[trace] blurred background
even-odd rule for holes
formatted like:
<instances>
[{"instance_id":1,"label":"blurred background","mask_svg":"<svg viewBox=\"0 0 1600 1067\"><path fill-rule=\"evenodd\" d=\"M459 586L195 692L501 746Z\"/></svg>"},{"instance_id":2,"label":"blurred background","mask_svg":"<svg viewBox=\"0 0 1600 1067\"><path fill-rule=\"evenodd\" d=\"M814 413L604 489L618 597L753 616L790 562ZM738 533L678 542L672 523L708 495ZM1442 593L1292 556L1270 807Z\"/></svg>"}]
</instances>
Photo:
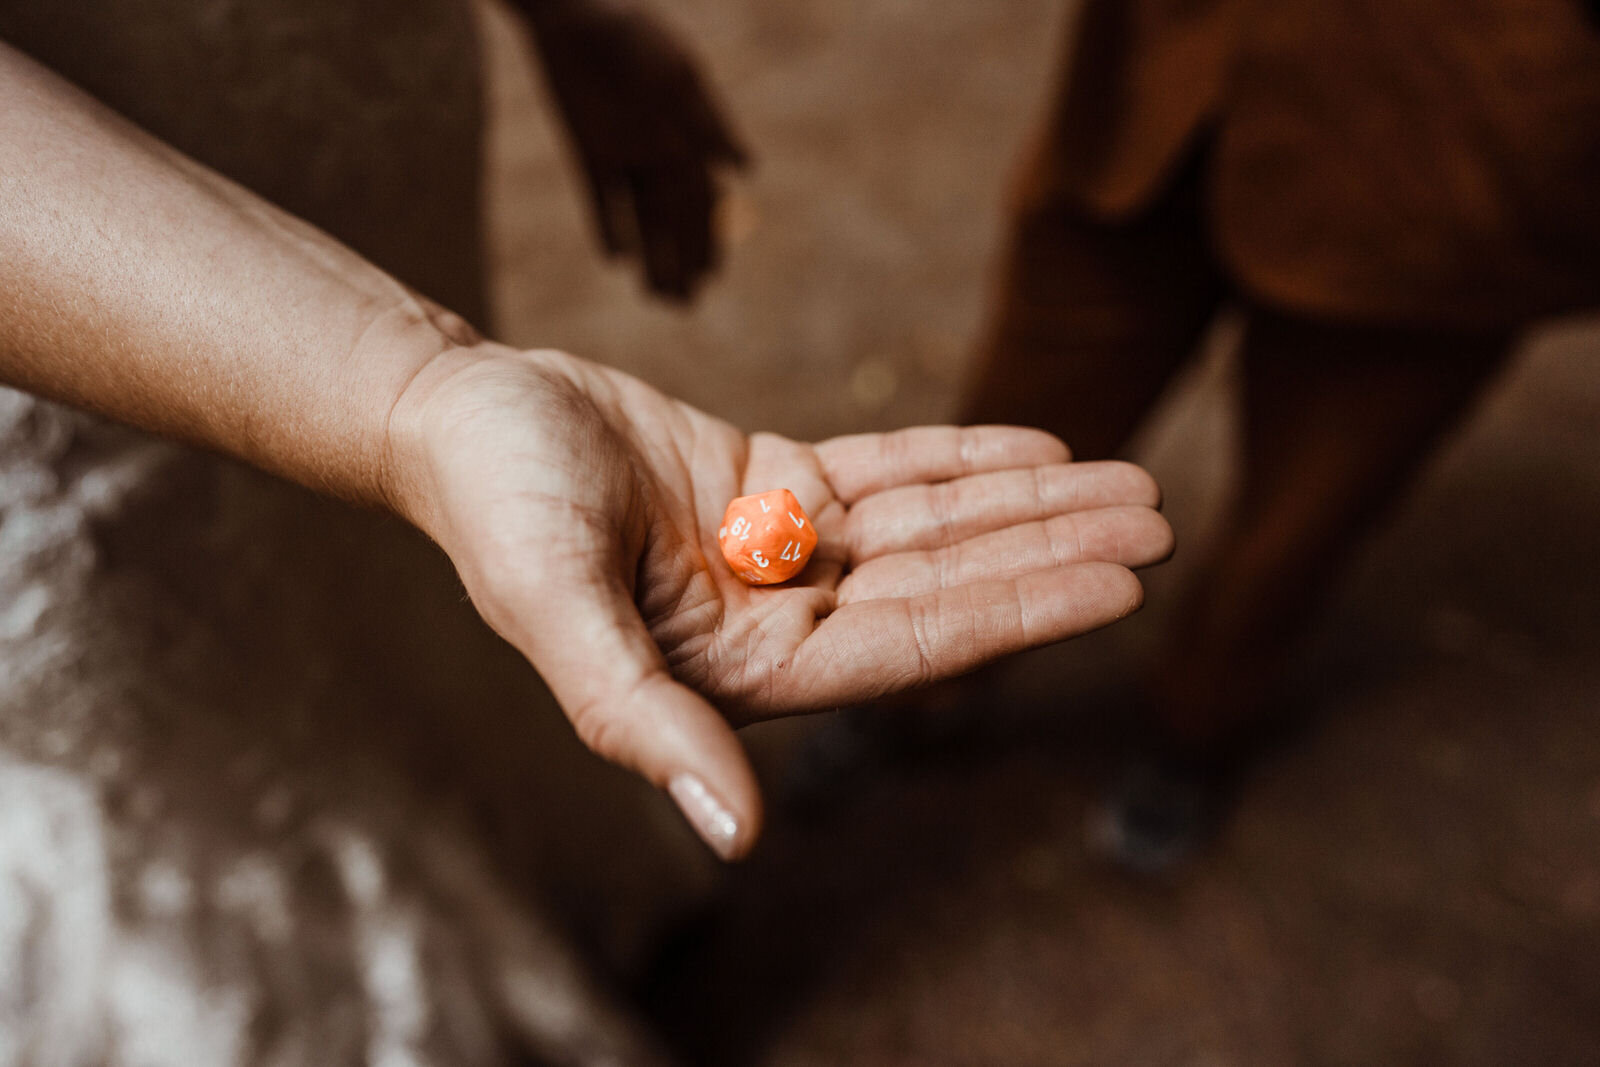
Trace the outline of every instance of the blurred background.
<instances>
[{"instance_id":1,"label":"blurred background","mask_svg":"<svg viewBox=\"0 0 1600 1067\"><path fill-rule=\"evenodd\" d=\"M0 392L0 1064L651 1063L649 1030L684 1065L1593 1064L1600 1041L1600 418L1600 319L1542 323L1340 577L1277 695L1277 727L1215 843L1166 873L1136 877L1107 864L1086 841L1086 819L1137 739L1138 690L1239 484L1241 313L1225 309L1132 447L1162 483L1179 553L1148 574L1145 612L1111 630L1009 662L970 691L877 710L901 726L880 750L851 751L850 712L748 729L770 803L766 837L746 864L722 870L657 792L586 754L523 662L481 626L442 556L410 531L224 462ZM687 310L648 296L636 266L598 254L585 190L517 14L479 0L488 103L486 239L497 336L616 365L741 426L812 438L955 418L996 282L1018 151L1048 108L1071 0L655 0L650 4L693 49L754 160L718 209L724 266ZM453 276L471 294L470 183L419 206L412 190L473 179L469 29L453 3L248 4L170 0L0 3L0 33L174 142L339 233L445 299ZM1575 28L1553 47L1581 54L1579 3L1485 3L1462 14ZM1583 251L1585 237L1537 213L1529 227L1550 245ZM1509 70L1541 42L1507 33ZM1493 115L1528 85L1506 76ZM1208 4L1158 6L1178 22ZM1600 112L1559 112L1578 131Z\"/></svg>"},{"instance_id":2,"label":"blurred background","mask_svg":"<svg viewBox=\"0 0 1600 1067\"><path fill-rule=\"evenodd\" d=\"M1127 680L1145 668L1161 618L1205 542L1233 482L1235 325L1224 315L1198 364L1142 434L1136 457L1159 477L1180 545L1176 560L1149 576L1146 612L1131 624L1011 663L956 743L921 745L823 805L775 806L766 841L696 924L660 956L639 994L689 1062L785 1064L1591 1063L1600 1042L1600 602L1600 323L1561 322L1539 331L1348 572L1292 673L1293 729L1246 787L1237 817L1211 852L1172 875L1142 881L1101 867L1083 847L1085 806L1110 770ZM626 369L740 425L810 438L951 418L993 281L1007 183L1024 136L1045 109L1068 6L1051 0L799 0L778 4L669 0L660 10L697 45L757 163L723 206L728 262L688 313L643 299L634 273L599 263L554 117L504 11L485 6L492 108L489 230L500 331L517 344L563 347ZM789 753L810 725L752 729L756 746ZM781 795L784 761L772 756L767 780Z\"/></svg>"}]
</instances>

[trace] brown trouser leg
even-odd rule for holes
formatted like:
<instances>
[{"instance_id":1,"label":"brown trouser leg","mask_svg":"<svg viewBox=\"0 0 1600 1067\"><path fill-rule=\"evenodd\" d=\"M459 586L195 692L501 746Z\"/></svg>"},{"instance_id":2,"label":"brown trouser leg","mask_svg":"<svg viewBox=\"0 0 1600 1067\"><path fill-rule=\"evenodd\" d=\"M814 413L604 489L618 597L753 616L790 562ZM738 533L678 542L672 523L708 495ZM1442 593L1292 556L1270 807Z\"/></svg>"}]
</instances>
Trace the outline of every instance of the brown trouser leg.
<instances>
[{"instance_id":1,"label":"brown trouser leg","mask_svg":"<svg viewBox=\"0 0 1600 1067\"><path fill-rule=\"evenodd\" d=\"M1156 680L1160 713L1176 737L1200 748L1216 743L1255 716L1288 650L1356 541L1398 496L1442 435L1462 416L1509 353L1512 337L1507 333L1455 333L1334 325L1262 311L1252 316L1245 344L1245 459L1241 493L1227 530L1181 613Z\"/></svg>"},{"instance_id":2,"label":"brown trouser leg","mask_svg":"<svg viewBox=\"0 0 1600 1067\"><path fill-rule=\"evenodd\" d=\"M1162 724L1194 745L1217 742L1255 715L1331 577L1376 516L1392 503L1443 433L1461 416L1506 357L1511 333L1458 333L1337 325L1260 310L1254 313L1245 346L1245 470L1231 523L1186 603L1152 683ZM1044 167L1026 172L995 305L963 420L1040 425L1065 439L1079 459L1106 458L1120 449L1196 344L1228 288L1210 253L1201 219L1201 152L1159 203L1136 220L1114 225L1098 223L1046 188Z\"/></svg>"},{"instance_id":3,"label":"brown trouser leg","mask_svg":"<svg viewBox=\"0 0 1600 1067\"><path fill-rule=\"evenodd\" d=\"M1398 495L1439 439L1464 413L1509 352L1511 332L1459 333L1339 325L1257 310L1245 342L1245 448L1243 485L1229 525L1184 606L1152 683L1161 724L1194 746L1215 744L1256 715L1327 584L1359 538ZM1081 460L1116 454L1192 350L1229 287L1210 255L1200 210L1202 152L1157 205L1136 220L1112 226L1095 222L1041 185L1042 167L1026 172L996 301L963 420L1039 425L1063 437Z\"/></svg>"},{"instance_id":4,"label":"brown trouser leg","mask_svg":"<svg viewBox=\"0 0 1600 1067\"><path fill-rule=\"evenodd\" d=\"M1180 365L1191 354L1219 304L1225 284L1206 247L1200 223L1198 165L1186 172L1163 200L1137 220L1113 225L1094 220L1048 186L1048 168L1037 164L1023 168L1023 191L1014 198L1008 242L974 377L969 384L959 420L965 423L1002 423L1041 426L1064 438L1078 459L1104 459L1119 450ZM981 673L941 687L937 694L918 693L898 698L898 704L918 706L918 729L941 730L940 710L947 710L958 723L988 679ZM859 720L863 734L880 729L872 723L914 721L905 716ZM898 725L881 729L903 734L912 728Z\"/></svg>"},{"instance_id":5,"label":"brown trouser leg","mask_svg":"<svg viewBox=\"0 0 1600 1067\"><path fill-rule=\"evenodd\" d=\"M1078 459L1105 459L1120 449L1181 364L1192 352L1223 297L1225 283L1209 252L1201 223L1198 160L1180 176L1169 193L1137 220L1111 225L1089 219L1064 197L1039 188L1045 171L1036 165L1025 174L995 303L961 421L1017 423L1042 427L1065 439Z\"/></svg>"}]
</instances>

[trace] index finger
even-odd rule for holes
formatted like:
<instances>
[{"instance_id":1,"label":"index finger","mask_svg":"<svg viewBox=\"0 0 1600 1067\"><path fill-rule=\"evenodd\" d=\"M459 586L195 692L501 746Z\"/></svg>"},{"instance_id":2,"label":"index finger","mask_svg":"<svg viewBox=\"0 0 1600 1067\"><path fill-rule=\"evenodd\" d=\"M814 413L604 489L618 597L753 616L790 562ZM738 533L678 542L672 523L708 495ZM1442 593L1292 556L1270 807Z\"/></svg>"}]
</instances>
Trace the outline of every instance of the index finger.
<instances>
[{"instance_id":1,"label":"index finger","mask_svg":"<svg viewBox=\"0 0 1600 1067\"><path fill-rule=\"evenodd\" d=\"M861 434L838 437L817 444L814 450L837 497L848 506L873 493L899 486L943 481L985 472L1068 462L1071 454L1063 442L1043 430L1010 426L921 426L888 433Z\"/></svg>"}]
</instances>

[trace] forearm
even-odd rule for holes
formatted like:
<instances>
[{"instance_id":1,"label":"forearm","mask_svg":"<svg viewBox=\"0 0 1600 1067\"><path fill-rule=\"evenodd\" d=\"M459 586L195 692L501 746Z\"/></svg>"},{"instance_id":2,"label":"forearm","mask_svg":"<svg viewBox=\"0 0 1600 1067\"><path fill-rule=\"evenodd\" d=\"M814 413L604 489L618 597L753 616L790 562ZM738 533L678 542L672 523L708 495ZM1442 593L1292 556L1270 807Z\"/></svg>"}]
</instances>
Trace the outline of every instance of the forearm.
<instances>
[{"instance_id":1,"label":"forearm","mask_svg":"<svg viewBox=\"0 0 1600 1067\"><path fill-rule=\"evenodd\" d=\"M395 401L419 370L466 329L339 243L154 140L14 50L0 44L0 326L0 381L226 453L316 488L372 503L385 500L387 421Z\"/></svg>"}]
</instances>

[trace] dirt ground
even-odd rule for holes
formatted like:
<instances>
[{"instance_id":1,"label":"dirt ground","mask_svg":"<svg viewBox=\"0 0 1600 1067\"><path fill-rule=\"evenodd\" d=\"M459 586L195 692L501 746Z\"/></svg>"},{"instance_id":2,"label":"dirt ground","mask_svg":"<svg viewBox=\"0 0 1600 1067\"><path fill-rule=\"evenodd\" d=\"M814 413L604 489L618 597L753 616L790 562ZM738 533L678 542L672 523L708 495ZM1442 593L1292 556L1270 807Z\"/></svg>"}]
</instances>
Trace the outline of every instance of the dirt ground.
<instances>
[{"instance_id":1,"label":"dirt ground","mask_svg":"<svg viewBox=\"0 0 1600 1067\"><path fill-rule=\"evenodd\" d=\"M774 806L768 841L731 879L720 907L666 956L642 999L691 1064L1592 1064L1600 1057L1600 617L1600 331L1578 322L1544 330L1350 571L1284 697L1301 728L1255 777L1219 847L1181 874L1155 883L1130 880L1096 865L1083 846L1084 807L1112 762L1124 684L1147 664L1152 640L1227 491L1230 473L1229 322L1151 427L1139 454L1165 484L1180 557L1149 579L1149 608L1132 624L1012 663L961 743L917 752L815 811ZM758 163L728 207L733 249L724 273L689 314L646 301L632 275L598 261L550 115L503 13L487 11L494 111L492 230L502 337L565 348L624 367L740 424L810 437L948 418L981 314L1008 165L1045 92L1066 9L1050 0L661 1L670 18L698 42ZM774 727L750 738L771 753L790 749L807 727ZM767 760L769 789L781 795L784 773L776 756Z\"/></svg>"}]
</instances>

